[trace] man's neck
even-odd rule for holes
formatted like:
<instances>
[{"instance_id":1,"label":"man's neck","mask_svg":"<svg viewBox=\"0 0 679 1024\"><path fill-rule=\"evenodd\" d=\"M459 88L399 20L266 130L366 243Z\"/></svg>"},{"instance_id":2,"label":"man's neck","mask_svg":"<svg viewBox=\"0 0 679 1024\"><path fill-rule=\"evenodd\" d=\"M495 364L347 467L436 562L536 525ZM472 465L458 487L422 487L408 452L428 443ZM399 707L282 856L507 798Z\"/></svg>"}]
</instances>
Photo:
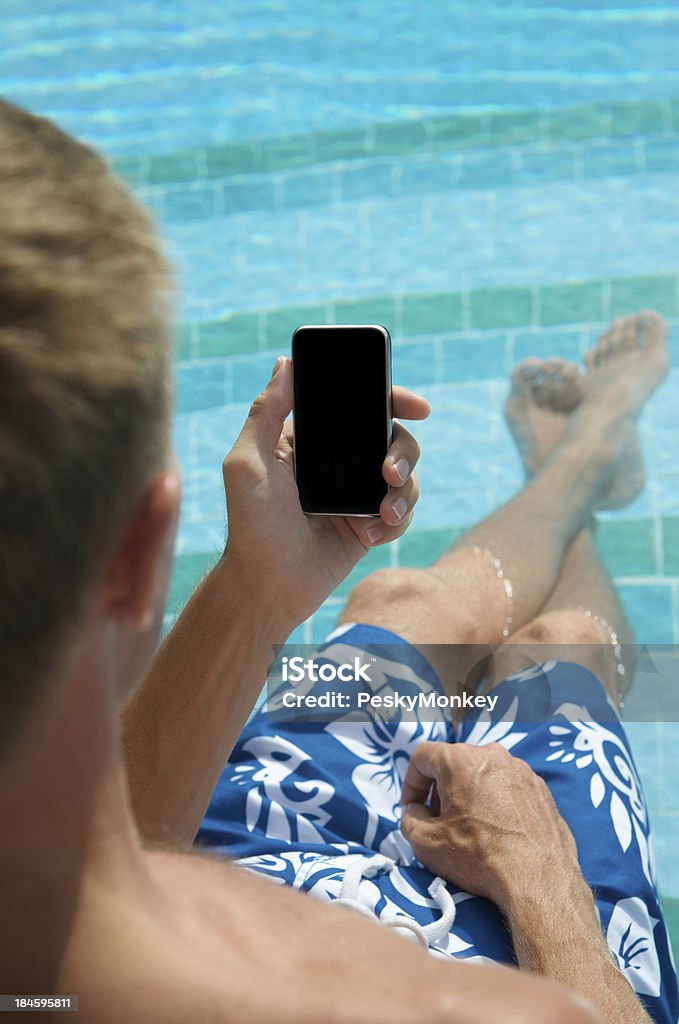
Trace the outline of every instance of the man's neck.
<instances>
[{"instance_id":1,"label":"man's neck","mask_svg":"<svg viewBox=\"0 0 679 1024\"><path fill-rule=\"evenodd\" d=\"M101 650L80 650L67 679L53 689L15 753L0 772L0 826L3 838L0 848L0 947L4 951L0 968L0 991L50 991L57 984L71 948L94 923L98 911L112 895L121 900L127 896L142 912L146 905L151 912L158 894L149 877L130 810L117 735L115 691Z\"/></svg>"}]
</instances>

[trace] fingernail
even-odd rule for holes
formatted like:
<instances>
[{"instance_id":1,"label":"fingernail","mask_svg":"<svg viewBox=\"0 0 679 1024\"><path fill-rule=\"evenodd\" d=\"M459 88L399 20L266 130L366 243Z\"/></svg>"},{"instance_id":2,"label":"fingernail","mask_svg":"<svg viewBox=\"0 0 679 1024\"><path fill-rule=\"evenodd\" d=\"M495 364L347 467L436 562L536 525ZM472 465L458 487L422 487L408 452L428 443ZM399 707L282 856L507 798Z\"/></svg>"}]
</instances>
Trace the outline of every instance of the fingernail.
<instances>
[{"instance_id":1,"label":"fingernail","mask_svg":"<svg viewBox=\"0 0 679 1024\"><path fill-rule=\"evenodd\" d=\"M284 358L283 356L278 356L274 364L271 375L271 379L273 379L283 364Z\"/></svg>"},{"instance_id":2,"label":"fingernail","mask_svg":"<svg viewBox=\"0 0 679 1024\"><path fill-rule=\"evenodd\" d=\"M375 525L370 527L366 531L366 535L371 544L373 544L380 540L384 535L384 530L380 525Z\"/></svg>"},{"instance_id":3,"label":"fingernail","mask_svg":"<svg viewBox=\"0 0 679 1024\"><path fill-rule=\"evenodd\" d=\"M402 519L406 512L408 507L407 501L404 497L400 496L393 501L391 507L395 515L399 520Z\"/></svg>"},{"instance_id":4,"label":"fingernail","mask_svg":"<svg viewBox=\"0 0 679 1024\"><path fill-rule=\"evenodd\" d=\"M394 462L394 468L401 482L405 482L407 480L410 470L408 461L403 456Z\"/></svg>"}]
</instances>

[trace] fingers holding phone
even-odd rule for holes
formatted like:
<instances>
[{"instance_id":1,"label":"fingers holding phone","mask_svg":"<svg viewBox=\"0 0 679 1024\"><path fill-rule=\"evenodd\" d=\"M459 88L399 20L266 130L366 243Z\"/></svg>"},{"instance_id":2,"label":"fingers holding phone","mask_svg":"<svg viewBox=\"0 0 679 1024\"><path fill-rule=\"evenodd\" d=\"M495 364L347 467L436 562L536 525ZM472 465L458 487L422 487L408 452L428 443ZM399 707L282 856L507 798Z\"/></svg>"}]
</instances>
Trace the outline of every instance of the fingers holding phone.
<instances>
[{"instance_id":1,"label":"fingers holding phone","mask_svg":"<svg viewBox=\"0 0 679 1024\"><path fill-rule=\"evenodd\" d=\"M400 422L394 421L392 442L382 468L383 476L390 489L380 505L380 516L386 525L396 527L402 525L406 518L406 513L411 513L420 492L413 472L420 455L419 445L414 437L403 426Z\"/></svg>"},{"instance_id":2,"label":"fingers holding phone","mask_svg":"<svg viewBox=\"0 0 679 1024\"><path fill-rule=\"evenodd\" d=\"M424 420L430 411L426 400L404 388L391 388L391 340L387 329L378 325L301 327L293 334L292 353L294 397L294 450L295 474L302 508L308 515L343 516L366 548L395 539L407 528L419 492L413 472L419 456L419 447L413 436L392 416Z\"/></svg>"},{"instance_id":3,"label":"fingers holding phone","mask_svg":"<svg viewBox=\"0 0 679 1024\"><path fill-rule=\"evenodd\" d=\"M295 473L302 511L311 515L377 516L388 486L381 468L392 439L391 339L386 328L375 325L300 326L294 333L292 341L294 449Z\"/></svg>"},{"instance_id":4,"label":"fingers holding phone","mask_svg":"<svg viewBox=\"0 0 679 1024\"><path fill-rule=\"evenodd\" d=\"M399 420L426 418L430 411L426 400L400 387L391 388L388 333L383 327L365 327L299 328L293 339L293 360L278 358L270 382L255 400L241 432L223 465L228 519L227 560L237 572L241 587L250 590L256 603L269 603L272 615L288 633L310 616L348 575L370 547L394 541L408 528L418 493L415 470L420 448ZM294 434L287 419L294 395Z\"/></svg>"}]
</instances>

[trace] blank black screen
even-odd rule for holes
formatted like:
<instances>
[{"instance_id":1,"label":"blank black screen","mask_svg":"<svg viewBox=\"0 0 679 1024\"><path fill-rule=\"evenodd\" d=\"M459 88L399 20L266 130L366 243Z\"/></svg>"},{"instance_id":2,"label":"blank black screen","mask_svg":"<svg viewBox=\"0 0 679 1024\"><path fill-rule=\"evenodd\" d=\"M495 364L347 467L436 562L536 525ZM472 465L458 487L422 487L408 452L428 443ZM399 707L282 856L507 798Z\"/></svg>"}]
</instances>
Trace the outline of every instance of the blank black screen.
<instances>
[{"instance_id":1,"label":"blank black screen","mask_svg":"<svg viewBox=\"0 0 679 1024\"><path fill-rule=\"evenodd\" d=\"M296 477L302 507L306 512L349 514L376 514L387 489L382 473L382 464L388 448L390 427L389 416L390 367L389 338L387 331L372 327L302 327L293 334L294 420Z\"/></svg>"}]
</instances>

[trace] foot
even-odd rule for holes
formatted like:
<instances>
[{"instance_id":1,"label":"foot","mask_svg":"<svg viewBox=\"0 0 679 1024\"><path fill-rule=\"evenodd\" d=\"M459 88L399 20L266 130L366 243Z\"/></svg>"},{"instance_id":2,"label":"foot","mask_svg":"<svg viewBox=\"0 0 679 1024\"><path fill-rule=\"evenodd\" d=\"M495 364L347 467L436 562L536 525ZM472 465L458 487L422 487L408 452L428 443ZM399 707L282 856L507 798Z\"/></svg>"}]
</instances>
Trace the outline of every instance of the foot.
<instances>
[{"instance_id":1,"label":"foot","mask_svg":"<svg viewBox=\"0 0 679 1024\"><path fill-rule=\"evenodd\" d=\"M508 426L516 443L528 476L532 475L566 434L582 443L595 437L610 450L610 464L596 504L597 509L620 508L632 501L644 486L645 474L635 417L666 374L670 365L666 344L667 324L654 312L645 313L616 320L586 355L587 374L581 374L576 366L557 359L524 361L512 374L512 387L505 410Z\"/></svg>"},{"instance_id":2,"label":"foot","mask_svg":"<svg viewBox=\"0 0 679 1024\"><path fill-rule=\"evenodd\" d=\"M584 398L566 426L565 434L578 438L597 437L610 446L614 456L610 464L607 484L603 487L597 507L611 509L624 507L637 497L645 484L645 470L637 426L637 418L645 403L667 374L670 364L667 346L668 327L665 319L651 311L645 311L639 314L617 319L585 356L587 388Z\"/></svg>"},{"instance_id":3,"label":"foot","mask_svg":"<svg viewBox=\"0 0 679 1024\"><path fill-rule=\"evenodd\" d=\"M586 380L575 363L569 363L554 357L547 360L529 358L520 363L513 372L511 380L512 386L504 408L507 425L518 449L527 477L532 476L563 437L568 416L579 404L584 396Z\"/></svg>"},{"instance_id":4,"label":"foot","mask_svg":"<svg viewBox=\"0 0 679 1024\"><path fill-rule=\"evenodd\" d=\"M588 382L587 395L589 400L606 397L616 412L627 415L637 416L646 401L663 380L669 370L670 360L667 345L668 327L666 321L658 314L652 311L645 311L639 314L616 319L585 356Z\"/></svg>"}]
</instances>

